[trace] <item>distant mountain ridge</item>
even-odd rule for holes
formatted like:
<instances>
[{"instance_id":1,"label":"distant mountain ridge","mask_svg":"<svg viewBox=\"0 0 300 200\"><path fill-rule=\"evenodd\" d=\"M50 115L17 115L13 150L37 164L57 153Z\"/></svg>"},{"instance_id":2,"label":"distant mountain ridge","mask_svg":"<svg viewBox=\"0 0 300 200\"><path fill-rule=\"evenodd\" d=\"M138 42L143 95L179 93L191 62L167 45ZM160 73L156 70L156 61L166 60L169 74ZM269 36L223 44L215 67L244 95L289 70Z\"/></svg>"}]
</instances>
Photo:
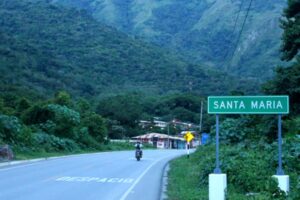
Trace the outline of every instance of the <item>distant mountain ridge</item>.
<instances>
[{"instance_id":1,"label":"distant mountain ridge","mask_svg":"<svg viewBox=\"0 0 300 200\"><path fill-rule=\"evenodd\" d=\"M206 65L240 76L253 78L261 81L272 76L274 67L281 63L279 57L280 39L282 32L279 26L279 19L283 9L286 5L286 0L273 0L253 1L250 10L248 18L246 22L241 41L237 47L237 50L232 62L228 64L228 61L231 56L250 2L245 0L146 0L53 0L51 1L66 5L88 10L96 19L131 35L137 36L160 45L170 48L185 56L189 61ZM260 76L256 76L258 71L260 71ZM236 30L233 32L236 23Z\"/></svg>"},{"instance_id":2,"label":"distant mountain ridge","mask_svg":"<svg viewBox=\"0 0 300 200\"><path fill-rule=\"evenodd\" d=\"M2 0L0 6L0 88L2 92L12 85L18 85L26 90L32 89L42 94L50 95L59 90L64 89L78 96L99 97L108 95L135 91L155 95L178 92L195 92L202 95L215 94L227 94L232 90L240 90L254 93L258 91L253 82L236 78L216 71L206 69L199 65L186 63L175 56L157 47L132 38L96 21L86 12L66 8L56 4L52 4L45 0Z\"/></svg>"}]
</instances>

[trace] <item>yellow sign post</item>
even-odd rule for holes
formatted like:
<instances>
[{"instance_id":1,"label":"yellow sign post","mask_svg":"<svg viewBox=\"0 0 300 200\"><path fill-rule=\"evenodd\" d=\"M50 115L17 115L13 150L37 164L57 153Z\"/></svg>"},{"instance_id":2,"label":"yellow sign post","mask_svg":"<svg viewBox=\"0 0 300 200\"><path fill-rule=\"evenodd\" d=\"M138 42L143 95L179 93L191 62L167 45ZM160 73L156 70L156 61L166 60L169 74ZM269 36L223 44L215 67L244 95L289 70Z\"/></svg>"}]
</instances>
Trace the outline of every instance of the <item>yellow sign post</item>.
<instances>
[{"instance_id":1,"label":"yellow sign post","mask_svg":"<svg viewBox=\"0 0 300 200\"><path fill-rule=\"evenodd\" d=\"M194 137L192 133L191 132L187 132L184 136L184 139L188 142L190 142Z\"/></svg>"},{"instance_id":2,"label":"yellow sign post","mask_svg":"<svg viewBox=\"0 0 300 200\"><path fill-rule=\"evenodd\" d=\"M189 153L190 145L190 141L194 138L193 134L189 131L184 135L184 139L186 140L186 144L187 156L189 159Z\"/></svg>"}]
</instances>

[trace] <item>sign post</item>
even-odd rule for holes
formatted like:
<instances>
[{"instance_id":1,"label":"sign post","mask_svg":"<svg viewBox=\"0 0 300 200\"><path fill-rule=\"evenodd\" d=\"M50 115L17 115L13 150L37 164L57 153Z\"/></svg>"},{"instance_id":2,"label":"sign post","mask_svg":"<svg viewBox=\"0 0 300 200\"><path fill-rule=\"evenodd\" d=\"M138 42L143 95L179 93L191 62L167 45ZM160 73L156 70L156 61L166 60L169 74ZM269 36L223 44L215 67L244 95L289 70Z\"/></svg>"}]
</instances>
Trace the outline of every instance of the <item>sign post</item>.
<instances>
[{"instance_id":1,"label":"sign post","mask_svg":"<svg viewBox=\"0 0 300 200\"><path fill-rule=\"evenodd\" d=\"M279 186L283 191L288 192L289 190L289 177L285 175L282 166L282 122L281 120L282 114L289 114L289 96L209 96L208 99L208 114L216 114L216 167L214 170L214 174L209 174L209 200L221 200L225 199L225 192L227 185L226 174L222 174L220 167L219 156L219 114L278 114L278 166L276 175L274 175L278 180ZM216 185L221 182L223 184Z\"/></svg>"},{"instance_id":2,"label":"sign post","mask_svg":"<svg viewBox=\"0 0 300 200\"><path fill-rule=\"evenodd\" d=\"M194 137L192 133L188 131L184 136L185 141L186 139L186 144L187 158L189 158L189 152L190 146L190 142Z\"/></svg>"},{"instance_id":3,"label":"sign post","mask_svg":"<svg viewBox=\"0 0 300 200\"><path fill-rule=\"evenodd\" d=\"M276 175L284 175L284 172L282 168L282 136L281 132L282 128L281 129L282 124L281 120L281 116L279 113L278 118L278 167Z\"/></svg>"},{"instance_id":4,"label":"sign post","mask_svg":"<svg viewBox=\"0 0 300 200\"><path fill-rule=\"evenodd\" d=\"M214 173L216 174L220 174L222 173L220 168L219 155L219 116L220 115L216 114L216 168L214 169Z\"/></svg>"}]
</instances>

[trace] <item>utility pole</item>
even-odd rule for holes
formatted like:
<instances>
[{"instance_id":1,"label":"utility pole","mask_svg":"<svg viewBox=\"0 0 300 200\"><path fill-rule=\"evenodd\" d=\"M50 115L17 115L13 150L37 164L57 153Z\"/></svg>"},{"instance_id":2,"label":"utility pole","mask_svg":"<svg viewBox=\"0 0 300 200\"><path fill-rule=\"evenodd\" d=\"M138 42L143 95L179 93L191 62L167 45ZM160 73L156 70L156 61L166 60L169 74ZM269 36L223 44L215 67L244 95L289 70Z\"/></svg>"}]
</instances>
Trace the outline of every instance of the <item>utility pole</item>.
<instances>
[{"instance_id":1,"label":"utility pole","mask_svg":"<svg viewBox=\"0 0 300 200\"><path fill-rule=\"evenodd\" d=\"M168 127L168 150L170 147L170 141L169 136L170 138L169 133L169 129L170 123L169 121L167 125L168 125L167 129Z\"/></svg>"},{"instance_id":2,"label":"utility pole","mask_svg":"<svg viewBox=\"0 0 300 200\"><path fill-rule=\"evenodd\" d=\"M201 135L202 127L202 123L203 113L202 115L203 111L203 101L201 101L200 114L200 121L199 125L200 129L199 132Z\"/></svg>"}]
</instances>

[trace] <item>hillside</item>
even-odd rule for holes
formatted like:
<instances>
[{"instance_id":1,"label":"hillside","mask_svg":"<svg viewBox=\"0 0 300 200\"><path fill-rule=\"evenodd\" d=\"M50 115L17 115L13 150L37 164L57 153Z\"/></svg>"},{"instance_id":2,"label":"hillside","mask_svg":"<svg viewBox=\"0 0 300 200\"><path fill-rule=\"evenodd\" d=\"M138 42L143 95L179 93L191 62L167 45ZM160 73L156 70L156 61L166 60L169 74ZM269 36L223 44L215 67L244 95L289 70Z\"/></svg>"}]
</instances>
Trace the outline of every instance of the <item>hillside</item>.
<instances>
[{"instance_id":1,"label":"hillside","mask_svg":"<svg viewBox=\"0 0 300 200\"><path fill-rule=\"evenodd\" d=\"M114 27L122 31L147 40L171 49L185 56L187 60L197 63L201 63L239 76L252 78L263 80L272 76L274 67L281 63L279 57L280 39L282 32L279 26L279 20L283 9L286 4L286 0L275 0L253 1L251 7L248 18L246 22L241 41L237 47L237 51L232 63L227 64L228 59L233 52L234 47L243 23L246 13L250 1L238 0L203 0L199 1L181 0L154 0L150 1L130 0L115 1L99 0L51 0L70 6L74 6L78 8L87 10L98 20ZM259 77L256 75L258 70L261 72Z\"/></svg>"},{"instance_id":2,"label":"hillside","mask_svg":"<svg viewBox=\"0 0 300 200\"><path fill-rule=\"evenodd\" d=\"M232 90L240 90L255 93L254 83L246 80L240 80L222 73L205 69L198 65L188 64L163 50L130 37L96 21L87 12L69 9L43 1L29 0L2 0L0 4L0 61L1 91L7 91L13 85L21 87L23 92L29 89L48 96L59 90L64 89L76 95L96 97L105 96L112 94L136 91L148 94L162 94L176 92L186 92L191 90L202 95L211 94L225 94Z\"/></svg>"}]
</instances>

